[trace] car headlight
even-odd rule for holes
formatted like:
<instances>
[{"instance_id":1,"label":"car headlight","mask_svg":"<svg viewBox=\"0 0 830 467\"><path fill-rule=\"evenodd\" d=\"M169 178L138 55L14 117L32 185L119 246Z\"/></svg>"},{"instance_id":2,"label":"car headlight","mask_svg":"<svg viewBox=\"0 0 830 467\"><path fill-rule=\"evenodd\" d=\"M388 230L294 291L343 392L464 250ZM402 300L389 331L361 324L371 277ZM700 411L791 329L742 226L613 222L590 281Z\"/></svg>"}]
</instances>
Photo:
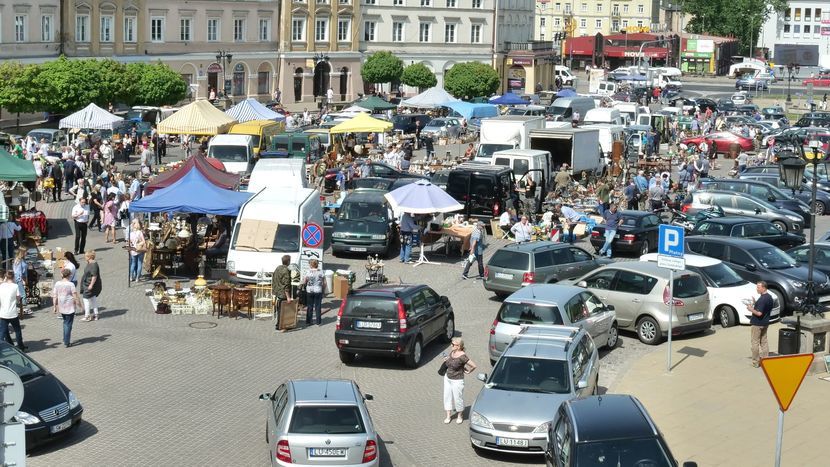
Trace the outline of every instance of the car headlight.
<instances>
[{"instance_id":1,"label":"car headlight","mask_svg":"<svg viewBox=\"0 0 830 467\"><path fill-rule=\"evenodd\" d=\"M69 405L70 410L74 409L80 405L79 401L72 391L69 391L68 395L68 399Z\"/></svg>"},{"instance_id":2,"label":"car headlight","mask_svg":"<svg viewBox=\"0 0 830 467\"><path fill-rule=\"evenodd\" d=\"M546 422L541 424L533 430L533 433L547 433L547 432L549 428L549 422Z\"/></svg>"},{"instance_id":3,"label":"car headlight","mask_svg":"<svg viewBox=\"0 0 830 467\"><path fill-rule=\"evenodd\" d=\"M25 425L31 425L36 424L41 422L39 418L28 413L23 411L18 411L16 415L17 420L21 422Z\"/></svg>"},{"instance_id":4,"label":"car headlight","mask_svg":"<svg viewBox=\"0 0 830 467\"><path fill-rule=\"evenodd\" d=\"M372 234L371 237L374 240L385 240L386 238L386 234Z\"/></svg>"},{"instance_id":5,"label":"car headlight","mask_svg":"<svg viewBox=\"0 0 830 467\"><path fill-rule=\"evenodd\" d=\"M486 428L492 429L494 428L492 424L488 419L477 412L473 411L471 415L470 420L471 424L479 426Z\"/></svg>"},{"instance_id":6,"label":"car headlight","mask_svg":"<svg viewBox=\"0 0 830 467\"><path fill-rule=\"evenodd\" d=\"M805 282L792 280L793 281L790 281L793 286L798 288L802 288L806 287L806 283Z\"/></svg>"},{"instance_id":7,"label":"car headlight","mask_svg":"<svg viewBox=\"0 0 830 467\"><path fill-rule=\"evenodd\" d=\"M228 272L235 272L236 270L235 265L235 261L227 261L226 264L226 268Z\"/></svg>"},{"instance_id":8,"label":"car headlight","mask_svg":"<svg viewBox=\"0 0 830 467\"><path fill-rule=\"evenodd\" d=\"M333 232L332 235L333 238L345 238L345 233L341 232Z\"/></svg>"},{"instance_id":9,"label":"car headlight","mask_svg":"<svg viewBox=\"0 0 830 467\"><path fill-rule=\"evenodd\" d=\"M787 215L786 218L792 221L797 222L802 222L802 220L800 217L791 215Z\"/></svg>"}]
</instances>

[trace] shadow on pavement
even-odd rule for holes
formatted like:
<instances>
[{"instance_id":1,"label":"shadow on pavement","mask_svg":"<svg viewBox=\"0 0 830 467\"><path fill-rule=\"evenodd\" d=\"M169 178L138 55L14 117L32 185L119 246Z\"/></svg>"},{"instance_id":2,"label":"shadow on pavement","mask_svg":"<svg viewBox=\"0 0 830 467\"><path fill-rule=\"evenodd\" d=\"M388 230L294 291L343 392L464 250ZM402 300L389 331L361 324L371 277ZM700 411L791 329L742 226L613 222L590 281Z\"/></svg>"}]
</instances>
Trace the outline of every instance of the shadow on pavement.
<instances>
[{"instance_id":1,"label":"shadow on pavement","mask_svg":"<svg viewBox=\"0 0 830 467\"><path fill-rule=\"evenodd\" d=\"M58 348L61 344L60 339L52 341L51 339L29 340L25 340L25 332L24 335L24 344L29 348L25 353L30 353L48 349Z\"/></svg>"},{"instance_id":2,"label":"shadow on pavement","mask_svg":"<svg viewBox=\"0 0 830 467\"><path fill-rule=\"evenodd\" d=\"M389 467L394 465L392 461L389 453L387 448L387 444L394 444L394 441L388 441L384 439L378 434L378 450L379 462L380 466Z\"/></svg>"},{"instance_id":3,"label":"shadow on pavement","mask_svg":"<svg viewBox=\"0 0 830 467\"><path fill-rule=\"evenodd\" d=\"M126 314L127 309L116 309L110 310L104 307L99 307L99 316L106 319L109 318L114 318L114 317Z\"/></svg>"},{"instance_id":4,"label":"shadow on pavement","mask_svg":"<svg viewBox=\"0 0 830 467\"><path fill-rule=\"evenodd\" d=\"M33 449L28 455L34 458L44 454L48 454L53 452L73 445L83 441L97 434L98 430L96 426L83 419L80 424L70 429L63 437L45 445Z\"/></svg>"},{"instance_id":5,"label":"shadow on pavement","mask_svg":"<svg viewBox=\"0 0 830 467\"><path fill-rule=\"evenodd\" d=\"M691 356L700 358L704 357L707 353L707 351L702 349L693 347L686 346L676 351L676 353L685 355L681 359L676 362L671 366L671 370L673 370Z\"/></svg>"},{"instance_id":6,"label":"shadow on pavement","mask_svg":"<svg viewBox=\"0 0 830 467\"><path fill-rule=\"evenodd\" d=\"M61 218L49 218L49 230L48 239L52 240L63 237L70 236L74 235L74 234L68 220Z\"/></svg>"},{"instance_id":7,"label":"shadow on pavement","mask_svg":"<svg viewBox=\"0 0 830 467\"><path fill-rule=\"evenodd\" d=\"M71 341L72 347L75 347L79 345L88 344L106 341L112 334L103 334L103 335L92 337L86 337L79 339Z\"/></svg>"}]
</instances>

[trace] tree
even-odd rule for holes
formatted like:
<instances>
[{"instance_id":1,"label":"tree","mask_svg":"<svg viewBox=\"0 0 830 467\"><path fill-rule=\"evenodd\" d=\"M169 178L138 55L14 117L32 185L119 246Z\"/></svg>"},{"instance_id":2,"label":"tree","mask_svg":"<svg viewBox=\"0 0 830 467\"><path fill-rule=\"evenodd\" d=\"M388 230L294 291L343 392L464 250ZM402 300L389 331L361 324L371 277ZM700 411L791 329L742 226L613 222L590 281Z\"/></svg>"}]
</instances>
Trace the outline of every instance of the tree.
<instances>
[{"instance_id":1,"label":"tree","mask_svg":"<svg viewBox=\"0 0 830 467\"><path fill-rule=\"evenodd\" d=\"M371 54L365 61L361 68L361 76L365 82L376 84L379 83L386 83L400 80L403 73L403 62L389 51L381 51Z\"/></svg>"},{"instance_id":2,"label":"tree","mask_svg":"<svg viewBox=\"0 0 830 467\"><path fill-rule=\"evenodd\" d=\"M127 74L137 83L136 90L132 100L134 104L148 105L152 106L171 105L183 99L187 95L188 85L181 76L165 64L160 62L153 63L132 63L127 65Z\"/></svg>"},{"instance_id":3,"label":"tree","mask_svg":"<svg viewBox=\"0 0 830 467\"><path fill-rule=\"evenodd\" d=\"M739 39L742 53L748 55L757 40L760 29L773 11L783 11L787 6L787 0L696 0L683 2L683 13L689 14L693 17L686 26L686 30L693 33L704 33L722 36L733 36Z\"/></svg>"},{"instance_id":4,"label":"tree","mask_svg":"<svg viewBox=\"0 0 830 467\"><path fill-rule=\"evenodd\" d=\"M444 87L449 93L458 98L471 98L483 96L488 96L495 92L499 87L500 81L498 74L492 67L486 64L478 62L468 62L456 64L445 73L444 78Z\"/></svg>"},{"instance_id":5,"label":"tree","mask_svg":"<svg viewBox=\"0 0 830 467\"><path fill-rule=\"evenodd\" d=\"M419 92L425 88L433 87L437 84L437 80L433 72L426 66L422 63L417 63L408 66L404 69L401 78L402 83L411 86L419 88Z\"/></svg>"},{"instance_id":6,"label":"tree","mask_svg":"<svg viewBox=\"0 0 830 467\"><path fill-rule=\"evenodd\" d=\"M15 61L5 61L0 64L0 107L10 112L17 114L17 131L19 131L19 114L38 110L38 101L39 93L35 93L35 88L32 84L38 71L37 65L23 65Z\"/></svg>"},{"instance_id":7,"label":"tree","mask_svg":"<svg viewBox=\"0 0 830 467\"><path fill-rule=\"evenodd\" d=\"M69 60L62 55L59 59L41 64L32 84L38 91L39 98L38 107L42 110L58 113L63 113L80 109L92 102L103 103L99 99L100 74L95 67L96 60Z\"/></svg>"}]
</instances>

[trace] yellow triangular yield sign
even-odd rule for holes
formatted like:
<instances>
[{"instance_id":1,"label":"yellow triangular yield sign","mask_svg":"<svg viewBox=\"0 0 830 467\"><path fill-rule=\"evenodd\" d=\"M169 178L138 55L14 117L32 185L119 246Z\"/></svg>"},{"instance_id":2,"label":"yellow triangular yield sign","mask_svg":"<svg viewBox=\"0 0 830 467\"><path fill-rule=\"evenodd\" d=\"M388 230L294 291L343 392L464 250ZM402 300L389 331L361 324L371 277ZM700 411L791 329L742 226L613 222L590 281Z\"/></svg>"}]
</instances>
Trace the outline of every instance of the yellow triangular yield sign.
<instances>
[{"instance_id":1,"label":"yellow triangular yield sign","mask_svg":"<svg viewBox=\"0 0 830 467\"><path fill-rule=\"evenodd\" d=\"M760 363L762 368L782 411L787 411L804 378L807 373L814 358L814 354L799 354L795 355L790 355L766 358L761 359Z\"/></svg>"}]
</instances>

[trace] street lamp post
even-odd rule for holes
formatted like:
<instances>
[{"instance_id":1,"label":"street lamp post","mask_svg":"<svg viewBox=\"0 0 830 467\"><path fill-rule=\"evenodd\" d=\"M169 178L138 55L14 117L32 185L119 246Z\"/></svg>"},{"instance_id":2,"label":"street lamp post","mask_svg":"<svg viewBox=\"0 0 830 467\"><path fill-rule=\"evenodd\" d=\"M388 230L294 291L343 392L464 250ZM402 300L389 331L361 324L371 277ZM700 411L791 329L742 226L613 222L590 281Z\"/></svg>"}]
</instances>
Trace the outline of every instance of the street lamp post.
<instances>
[{"instance_id":1,"label":"street lamp post","mask_svg":"<svg viewBox=\"0 0 830 467\"><path fill-rule=\"evenodd\" d=\"M232 58L232 54L225 50L221 50L217 52L216 57L217 62L219 62L222 67L222 91L224 96L227 97L228 92L228 88L226 78L226 68L231 62Z\"/></svg>"},{"instance_id":2,"label":"street lamp post","mask_svg":"<svg viewBox=\"0 0 830 467\"><path fill-rule=\"evenodd\" d=\"M792 103L791 94L791 87L792 75L794 66L793 63L789 63L787 66L788 75L788 79L787 94L786 102L788 105Z\"/></svg>"}]
</instances>

